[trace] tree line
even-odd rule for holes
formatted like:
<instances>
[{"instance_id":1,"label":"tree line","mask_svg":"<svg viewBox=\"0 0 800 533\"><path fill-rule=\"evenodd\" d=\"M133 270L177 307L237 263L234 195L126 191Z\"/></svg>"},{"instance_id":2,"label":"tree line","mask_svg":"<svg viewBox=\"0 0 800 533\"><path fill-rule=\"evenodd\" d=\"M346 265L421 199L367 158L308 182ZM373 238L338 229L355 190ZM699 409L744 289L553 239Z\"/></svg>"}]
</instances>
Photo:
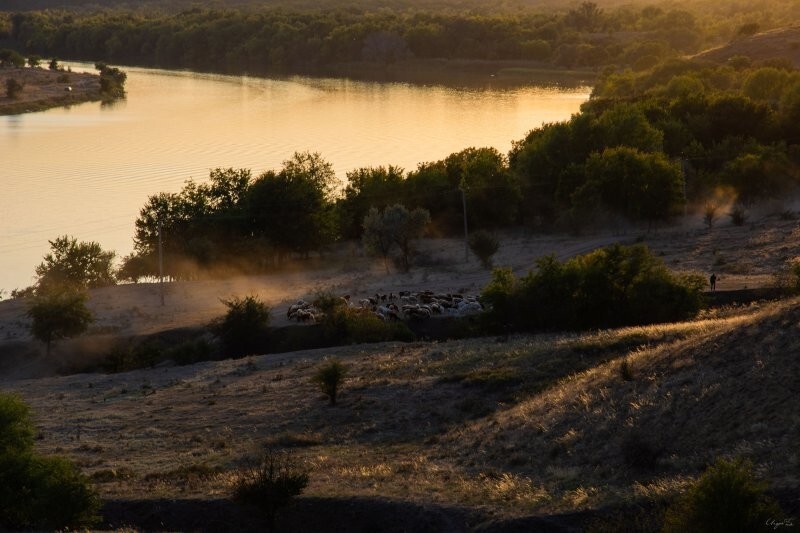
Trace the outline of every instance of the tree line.
<instances>
[{"instance_id":1,"label":"tree line","mask_svg":"<svg viewBox=\"0 0 800 533\"><path fill-rule=\"evenodd\" d=\"M371 10L361 7L320 9L264 8L213 9L195 7L177 13L159 10L127 10L122 8L98 10L31 11L0 15L0 41L4 35L25 51L59 57L100 59L107 62L230 73L321 72L331 65L365 62L385 65L408 59L524 60L566 68L612 66L644 70L668 58L696 52L706 47L723 43L739 35L789 22L797 14L785 3L770 3L768 14L754 6L728 6L722 17L723 7L711 4L627 6L603 9L593 2L586 1L569 9L520 9L489 13L478 10L461 11L419 8Z\"/></svg>"},{"instance_id":2,"label":"tree line","mask_svg":"<svg viewBox=\"0 0 800 533\"><path fill-rule=\"evenodd\" d=\"M136 221L133 254L124 259L121 278L132 280L157 274L159 239L169 277L189 278L222 265L242 271L263 271L278 266L289 256L304 257L340 240L361 240L381 212L397 204L429 213L428 235L461 235L465 213L470 230L491 230L518 225L536 228L583 229L621 222L650 226L665 223L685 211L714 200L721 188L745 210L756 201L778 198L797 187L800 177L800 120L800 73L783 66L714 66L688 61L671 61L643 74L610 74L601 80L590 100L570 120L541 126L513 144L508 156L493 148L467 148L438 161L424 162L409 171L390 165L355 169L347 173L346 183L340 185L332 167L319 153L295 153L280 168L255 176L247 169L214 169L206 182L188 181L179 193L158 193L149 198ZM381 256L381 238L374 234L369 236Z\"/></svg>"},{"instance_id":3,"label":"tree line","mask_svg":"<svg viewBox=\"0 0 800 533\"><path fill-rule=\"evenodd\" d=\"M340 184L331 165L319 153L295 153L279 168L254 177L248 169L214 169L206 182L188 181L178 193L157 193L148 199L135 223L134 252L124 259L118 278L132 281L157 274L159 242L167 275L179 279L192 278L224 266L240 272L262 272L280 265L288 256L305 257L341 240L362 240L381 256L388 249L401 250L398 266L406 270L412 264L403 242L380 235L381 225L398 213L406 218L417 209L424 211L425 231L431 236L462 235L465 215L471 232L523 225L530 228L578 230L618 223L652 226L666 223L687 209L700 210L725 190L726 202L735 202L740 215L757 201L781 198L800 183L800 73L783 64L755 65L741 57L729 65L717 66L687 60L669 61L643 73L610 73L601 79L591 99L568 121L546 124L514 142L507 156L493 148L467 148L437 161L423 162L410 172L392 165L360 168L347 172L346 183ZM375 231L365 237L367 227Z\"/></svg>"}]
</instances>

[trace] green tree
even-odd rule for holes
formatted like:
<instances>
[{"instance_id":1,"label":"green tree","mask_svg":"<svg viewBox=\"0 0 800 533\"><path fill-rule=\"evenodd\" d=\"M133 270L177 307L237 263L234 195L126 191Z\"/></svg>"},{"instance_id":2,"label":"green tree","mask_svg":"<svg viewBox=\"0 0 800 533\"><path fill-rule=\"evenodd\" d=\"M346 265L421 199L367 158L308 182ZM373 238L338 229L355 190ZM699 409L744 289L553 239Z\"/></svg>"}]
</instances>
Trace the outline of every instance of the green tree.
<instances>
[{"instance_id":1,"label":"green tree","mask_svg":"<svg viewBox=\"0 0 800 533\"><path fill-rule=\"evenodd\" d=\"M134 247L137 256L144 261L137 266L148 268L147 275L158 275L157 262L159 238L159 224L161 228L165 274L177 278L187 278L196 275L199 267L211 267L222 260L239 255L250 233L248 225L248 197L252 180L251 173L249 169L218 168L210 171L208 182L199 183L189 179L179 193L160 193L149 197L135 224Z\"/></svg>"},{"instance_id":2,"label":"green tree","mask_svg":"<svg viewBox=\"0 0 800 533\"><path fill-rule=\"evenodd\" d=\"M742 91L744 95L752 99L766 102L772 104L777 104L779 101L786 85L790 79L789 73L784 70L771 67L764 67L753 71L746 76L742 84Z\"/></svg>"},{"instance_id":3,"label":"green tree","mask_svg":"<svg viewBox=\"0 0 800 533\"><path fill-rule=\"evenodd\" d=\"M361 238L363 231L363 220L371 208L383 209L401 198L404 190L404 172L401 167L387 166L360 168L347 173L348 183L344 190L343 197L338 200L336 205L341 236L346 239Z\"/></svg>"},{"instance_id":4,"label":"green tree","mask_svg":"<svg viewBox=\"0 0 800 533\"><path fill-rule=\"evenodd\" d=\"M374 254L379 255L383 258L387 274L390 273L388 259L390 254L395 245L394 236L388 225L384 224L382 212L376 208L372 207L363 220L363 234L362 239L364 244L368 251Z\"/></svg>"},{"instance_id":5,"label":"green tree","mask_svg":"<svg viewBox=\"0 0 800 533\"><path fill-rule=\"evenodd\" d=\"M734 188L738 195L738 201L745 205L752 205L755 201L770 198L776 198L789 191L800 181L800 174L795 164L794 166L780 147L758 147L753 153L744 153L727 162L721 173L721 182Z\"/></svg>"},{"instance_id":6,"label":"green tree","mask_svg":"<svg viewBox=\"0 0 800 533\"><path fill-rule=\"evenodd\" d=\"M542 128L532 131L522 140L513 143L509 158L510 171L520 183L523 191L523 214L526 222L549 222L555 220L562 210L569 207L570 197L573 191L582 184L582 177L574 169L582 165L598 143L595 139L596 119L588 113L573 116L569 122L546 124Z\"/></svg>"},{"instance_id":7,"label":"green tree","mask_svg":"<svg viewBox=\"0 0 800 533\"><path fill-rule=\"evenodd\" d=\"M322 194L324 199L329 202L332 201L337 189L338 183L333 167L329 162L325 161L320 153L304 151L306 152L296 152L287 160L283 162L283 167L282 172L290 181L306 181L314 185Z\"/></svg>"},{"instance_id":8,"label":"green tree","mask_svg":"<svg viewBox=\"0 0 800 533\"><path fill-rule=\"evenodd\" d=\"M521 190L517 178L509 172L505 157L493 148L468 148L445 158L444 163L449 182L453 188L462 188L467 196L469 224L471 228L494 228L508 225L516 221L521 194Z\"/></svg>"},{"instance_id":9,"label":"green tree","mask_svg":"<svg viewBox=\"0 0 800 533\"><path fill-rule=\"evenodd\" d=\"M51 250L44 258L43 262L38 265L35 270L37 277L37 290L48 291L65 287L84 289L96 288L115 284L113 261L116 253L103 250L100 244L95 242L79 242L75 237L63 236L49 242Z\"/></svg>"},{"instance_id":10,"label":"green tree","mask_svg":"<svg viewBox=\"0 0 800 533\"><path fill-rule=\"evenodd\" d=\"M41 60L42 60L41 56L37 55L31 55L27 58L27 62L28 64L31 68L38 68L41 64Z\"/></svg>"},{"instance_id":11,"label":"green tree","mask_svg":"<svg viewBox=\"0 0 800 533\"><path fill-rule=\"evenodd\" d=\"M596 3L588 1L584 1L576 8L569 10L565 17L565 24L582 31L593 31L599 29L603 18L603 11Z\"/></svg>"},{"instance_id":12,"label":"green tree","mask_svg":"<svg viewBox=\"0 0 800 533\"><path fill-rule=\"evenodd\" d=\"M74 337L85 332L93 320L92 314L86 306L87 297L86 293L73 289L62 289L43 292L38 291L27 311L27 316L31 319L30 329L32 336L46 344L46 353L49 357L52 342L60 339Z\"/></svg>"},{"instance_id":13,"label":"green tree","mask_svg":"<svg viewBox=\"0 0 800 533\"><path fill-rule=\"evenodd\" d=\"M30 409L19 397L9 394L0 393L0 437L0 456L11 454L19 454L32 449L34 442L34 429L30 417Z\"/></svg>"},{"instance_id":14,"label":"green tree","mask_svg":"<svg viewBox=\"0 0 800 533\"><path fill-rule=\"evenodd\" d=\"M365 219L363 240L367 248L386 257L390 248L387 244L392 243L398 248L399 252L398 264L401 271L406 272L410 269L411 261L414 252L413 241L421 237L430 221L430 214L420 207L411 211L399 203L386 208L383 212L379 213L372 209Z\"/></svg>"},{"instance_id":15,"label":"green tree","mask_svg":"<svg viewBox=\"0 0 800 533\"><path fill-rule=\"evenodd\" d=\"M641 108L635 105L627 104L620 104L602 113L597 120L595 137L598 141L598 148L610 148L620 146L626 146L638 149L644 152L657 152L663 149L663 133L651 125Z\"/></svg>"},{"instance_id":16,"label":"green tree","mask_svg":"<svg viewBox=\"0 0 800 533\"><path fill-rule=\"evenodd\" d=\"M312 382L318 385L323 393L329 397L330 405L332 406L336 405L337 395L347 373L347 368L338 360L334 358L329 360L322 365L312 378Z\"/></svg>"},{"instance_id":17,"label":"green tree","mask_svg":"<svg viewBox=\"0 0 800 533\"><path fill-rule=\"evenodd\" d=\"M333 241L335 234L335 214L333 200L338 182L331 164L327 162L317 153L297 152L289 160L284 161L282 170L277 173L270 171L264 173L253 183L248 192L248 211L254 234L263 238L277 250L279 257L288 252L295 252L306 255Z\"/></svg>"},{"instance_id":18,"label":"green tree","mask_svg":"<svg viewBox=\"0 0 800 533\"><path fill-rule=\"evenodd\" d=\"M33 427L28 406L16 396L0 393L0 529L17 531L25 529L46 530L60 530L89 527L98 521L99 500L89 481L67 460L55 457L43 457L34 453Z\"/></svg>"},{"instance_id":19,"label":"green tree","mask_svg":"<svg viewBox=\"0 0 800 533\"><path fill-rule=\"evenodd\" d=\"M479 259L483 267L487 269L492 269L492 258L499 248L499 240L492 234L485 230L479 230L470 234L468 241L469 246L472 251Z\"/></svg>"},{"instance_id":20,"label":"green tree","mask_svg":"<svg viewBox=\"0 0 800 533\"><path fill-rule=\"evenodd\" d=\"M683 204L683 179L680 169L660 154L650 154L626 147L606 149L603 153L594 153L586 162L586 184L573 196L577 201L574 207L578 210L578 216L585 209L594 204L593 195L586 195L586 191L591 189L597 193L603 204L612 210L633 220L643 220L651 223L666 220L679 213L680 209ZM590 203L585 202L588 197Z\"/></svg>"},{"instance_id":21,"label":"green tree","mask_svg":"<svg viewBox=\"0 0 800 533\"><path fill-rule=\"evenodd\" d=\"M24 66L26 61L24 57L17 52L13 50L7 49L0 49L0 67L15 67L20 68Z\"/></svg>"},{"instance_id":22,"label":"green tree","mask_svg":"<svg viewBox=\"0 0 800 533\"><path fill-rule=\"evenodd\" d=\"M228 309L224 316L213 323L212 328L216 335L219 336L230 355L237 356L251 354L263 348L265 338L269 330L269 323L271 316L271 309L256 296L247 296L243 298L236 297L221 301Z\"/></svg>"},{"instance_id":23,"label":"green tree","mask_svg":"<svg viewBox=\"0 0 800 533\"><path fill-rule=\"evenodd\" d=\"M445 161L420 163L416 169L408 174L405 182L404 203L413 208L418 207L426 210L430 213L434 213L433 225L445 233L454 233L459 231L462 226L462 208L461 195L458 190L459 184L459 177L448 171Z\"/></svg>"},{"instance_id":24,"label":"green tree","mask_svg":"<svg viewBox=\"0 0 800 533\"><path fill-rule=\"evenodd\" d=\"M95 64L95 68L100 72L100 79L101 93L110 98L121 98L125 96L124 86L127 79L127 74L118 68L109 66L104 63L100 62Z\"/></svg>"}]
</instances>

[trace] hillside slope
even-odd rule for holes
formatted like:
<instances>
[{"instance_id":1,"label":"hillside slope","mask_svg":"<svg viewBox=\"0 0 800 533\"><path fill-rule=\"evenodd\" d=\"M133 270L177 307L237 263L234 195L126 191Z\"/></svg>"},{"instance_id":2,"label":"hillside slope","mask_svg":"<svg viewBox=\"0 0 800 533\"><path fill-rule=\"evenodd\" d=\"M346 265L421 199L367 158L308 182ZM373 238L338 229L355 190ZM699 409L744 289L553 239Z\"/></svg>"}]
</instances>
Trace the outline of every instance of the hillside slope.
<instances>
[{"instance_id":1,"label":"hillside slope","mask_svg":"<svg viewBox=\"0 0 800 533\"><path fill-rule=\"evenodd\" d=\"M531 396L508 409L453 431L443 440L442 455L450 457L456 448L462 461L477 461L474 468L506 471L536 479L548 472L540 486L544 501L551 501L576 498L595 508L614 501L657 496L680 487L720 456L744 456L751 459L773 488L798 490L800 464L800 323L799 300L770 305L752 315L733 318L709 330L675 342L634 349L626 356L631 375L624 377L619 357L567 378L541 394Z\"/></svg>"},{"instance_id":2,"label":"hillside slope","mask_svg":"<svg viewBox=\"0 0 800 533\"><path fill-rule=\"evenodd\" d=\"M718 455L740 455L752 459L773 490L796 495L800 430L799 300L795 299L683 323L570 335L545 335L435 343L365 345L144 370L114 375L87 374L45 379L0 382L1 389L16 391L32 404L39 428L38 450L71 456L97 484L108 502L106 522L149 520L177 530L195 527L171 514L180 503L184 519L199 520L198 510L225 499L243 462L267 446L290 449L311 468L311 484L301 502L302 513L285 515L287 530L302 530L303 516L326 508L319 531L336 531L355 523L393 521L399 529L419 529L423 515L433 521L424 527L462 531L484 522L500 529L523 516L547 516L553 527L572 526L585 519L575 514L624 507L674 495ZM337 407L329 407L310 380L323 358L336 355L350 370ZM630 361L632 380L625 380L619 366L624 356ZM797 502L783 500L785 508L796 509ZM528 517L519 527L531 529Z\"/></svg>"},{"instance_id":3,"label":"hillside slope","mask_svg":"<svg viewBox=\"0 0 800 533\"><path fill-rule=\"evenodd\" d=\"M735 56L745 56L756 62L775 59L788 59L795 68L800 68L800 25L767 31L733 41L725 45L705 51L693 57L718 63L723 63Z\"/></svg>"}]
</instances>

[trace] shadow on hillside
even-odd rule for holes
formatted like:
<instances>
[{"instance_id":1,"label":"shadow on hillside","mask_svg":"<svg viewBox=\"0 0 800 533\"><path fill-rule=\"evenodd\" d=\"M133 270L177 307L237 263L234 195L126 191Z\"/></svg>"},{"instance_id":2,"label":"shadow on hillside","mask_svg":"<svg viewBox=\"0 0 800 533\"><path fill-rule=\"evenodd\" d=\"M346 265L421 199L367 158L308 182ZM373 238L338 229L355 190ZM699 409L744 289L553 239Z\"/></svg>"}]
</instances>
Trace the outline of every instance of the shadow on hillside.
<instances>
[{"instance_id":1,"label":"shadow on hillside","mask_svg":"<svg viewBox=\"0 0 800 533\"><path fill-rule=\"evenodd\" d=\"M291 506L280 511L276 523L276 531L282 533L303 533L311 531L319 533L375 533L434 532L438 533L478 531L486 533L535 531L545 533L556 533L580 531L581 525L595 513L579 513L541 517L527 517L511 519L497 519L478 509L397 501L380 498L333 498L301 497ZM113 500L105 503L101 528L130 527L150 531L243 532L266 532L266 522L250 509L240 507L229 500L219 499L214 500L189 499L185 500Z\"/></svg>"}]
</instances>

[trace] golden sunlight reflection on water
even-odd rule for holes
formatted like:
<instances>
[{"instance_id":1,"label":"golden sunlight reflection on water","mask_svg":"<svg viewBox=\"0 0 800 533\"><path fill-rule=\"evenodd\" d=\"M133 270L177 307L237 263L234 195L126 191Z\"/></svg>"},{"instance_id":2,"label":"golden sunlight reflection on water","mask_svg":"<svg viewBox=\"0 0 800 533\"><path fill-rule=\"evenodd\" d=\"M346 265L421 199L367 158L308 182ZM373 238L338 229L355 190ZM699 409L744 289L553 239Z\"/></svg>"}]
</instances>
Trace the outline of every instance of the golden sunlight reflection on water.
<instances>
[{"instance_id":1,"label":"golden sunlight reflection on water","mask_svg":"<svg viewBox=\"0 0 800 533\"><path fill-rule=\"evenodd\" d=\"M64 234L98 242L122 256L131 251L134 220L149 194L178 191L186 179L203 180L214 167L252 168L254 174L277 168L295 151L319 151L344 181L346 172L363 166L396 165L412 170L420 162L438 160L467 147L491 146L507 154L512 142L543 123L568 119L588 97L590 88L568 89L526 87L503 90L475 89L309 78L264 79L128 68L127 100L106 106L92 103L27 115L0 117L0 290L30 285L34 269L48 249L48 240Z\"/></svg>"}]
</instances>

